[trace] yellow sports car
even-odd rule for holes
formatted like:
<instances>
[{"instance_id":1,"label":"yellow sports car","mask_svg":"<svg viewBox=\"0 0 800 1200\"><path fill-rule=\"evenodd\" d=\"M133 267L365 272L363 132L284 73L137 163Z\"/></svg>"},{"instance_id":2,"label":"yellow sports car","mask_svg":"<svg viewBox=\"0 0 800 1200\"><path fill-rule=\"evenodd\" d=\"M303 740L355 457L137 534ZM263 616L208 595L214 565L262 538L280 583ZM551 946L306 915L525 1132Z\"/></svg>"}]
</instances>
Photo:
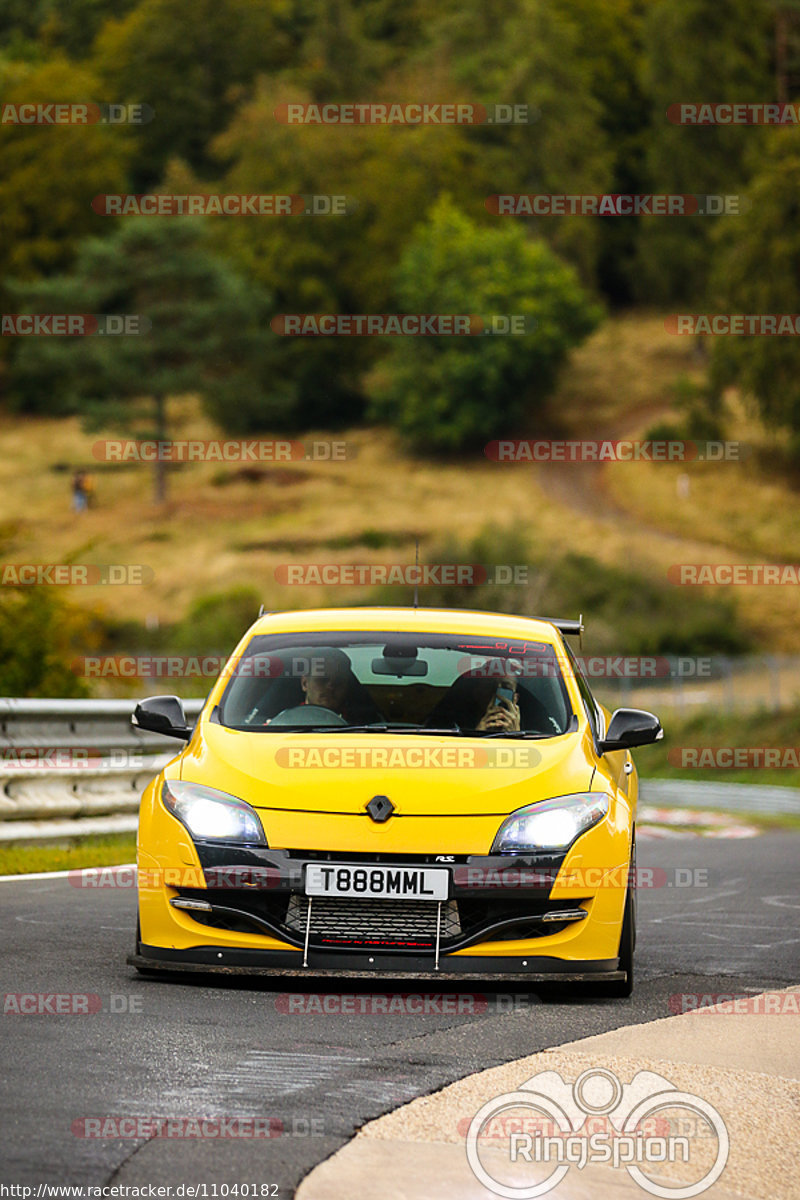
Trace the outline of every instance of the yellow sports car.
<instances>
[{"instance_id":1,"label":"yellow sports car","mask_svg":"<svg viewBox=\"0 0 800 1200\"><path fill-rule=\"evenodd\" d=\"M612 716L596 702L565 639L582 630L580 622L425 608L354 608L265 614L247 632L212 689L192 730L176 696L151 697L136 705L134 724L188 742L142 794L138 839L139 926L132 964L142 971L178 969L399 978L484 978L591 983L601 995L629 995L632 985L635 932L635 822L638 779L629 751L663 736L658 718L642 710L618 709Z\"/></svg>"}]
</instances>

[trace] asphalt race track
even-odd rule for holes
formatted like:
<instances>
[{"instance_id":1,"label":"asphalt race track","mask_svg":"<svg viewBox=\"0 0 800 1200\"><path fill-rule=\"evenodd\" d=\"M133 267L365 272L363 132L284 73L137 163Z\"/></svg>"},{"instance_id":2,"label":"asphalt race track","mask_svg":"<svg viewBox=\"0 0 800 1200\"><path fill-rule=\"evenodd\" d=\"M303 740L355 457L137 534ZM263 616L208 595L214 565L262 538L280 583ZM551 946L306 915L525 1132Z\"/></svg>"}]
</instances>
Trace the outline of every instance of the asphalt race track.
<instances>
[{"instance_id":1,"label":"asphalt race track","mask_svg":"<svg viewBox=\"0 0 800 1200\"><path fill-rule=\"evenodd\" d=\"M369 1119L466 1074L584 1036L669 1015L679 994L757 990L796 983L800 977L800 900L797 893L800 834L783 832L739 841L698 837L639 841L639 869L652 869L651 886L640 888L637 990L630 1001L601 1001L452 983L444 994L412 988L403 1013L369 997L400 990L364 982L340 987L311 978L295 986L312 1000L290 1000L287 982L193 977L142 978L124 963L133 941L136 895L131 887L76 888L67 877L0 883L0 991L4 994L0 1045L1 1175L6 1184L44 1184L172 1185L205 1183L207 1197L226 1195L221 1184L278 1185L269 1193L289 1198L301 1178ZM152 1136L150 1123L168 1117L175 1132L199 1132L193 1120L211 1121L204 1136ZM322 998L341 991L358 998L349 1004L377 1008L374 1012L325 1013L341 1001ZM42 996L39 1015L23 1015L14 1009L35 1003L19 994ZM58 1003L101 1010L58 1015ZM255 1128L274 1137L238 1136ZM84 1136L99 1131L140 1136ZM307 1011L289 1012L290 1001Z\"/></svg>"}]
</instances>

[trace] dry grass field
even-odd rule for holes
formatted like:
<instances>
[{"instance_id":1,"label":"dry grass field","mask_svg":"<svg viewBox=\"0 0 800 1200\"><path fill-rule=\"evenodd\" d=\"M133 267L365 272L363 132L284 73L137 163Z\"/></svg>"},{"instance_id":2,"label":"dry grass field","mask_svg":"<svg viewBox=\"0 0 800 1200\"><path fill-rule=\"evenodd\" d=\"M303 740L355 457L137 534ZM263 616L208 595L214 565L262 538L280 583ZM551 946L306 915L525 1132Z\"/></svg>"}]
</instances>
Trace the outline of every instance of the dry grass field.
<instances>
[{"instance_id":1,"label":"dry grass field","mask_svg":"<svg viewBox=\"0 0 800 1200\"><path fill-rule=\"evenodd\" d=\"M94 461L91 448L101 435L83 433L77 419L55 420L4 416L0 425L0 556L3 562L141 564L152 570L147 585L72 587L70 601L121 618L167 622L181 617L197 597L243 585L255 588L269 609L364 601L359 589L287 586L276 581L276 568L287 563L408 563L414 560L414 537L419 536L422 562L446 539L468 540L490 525L519 530L538 558L574 551L663 580L669 565L684 562L800 562L800 503L789 484L763 466L771 440L733 401L729 435L760 445L763 454L740 463L678 465L621 463L586 468L570 464L502 464L479 458L435 462L412 456L387 430L317 431L302 441L344 440L347 461L270 463L245 474L236 464L198 463L171 469L168 503L160 509L152 504L150 467L138 464L112 468ZM700 380L704 366L692 341L666 335L660 315L612 317L575 356L561 382L547 430L531 428L528 435L582 437L638 435L671 411L678 379ZM739 587L736 596L742 620L765 650L800 651L795 588ZM193 399L172 401L173 437L219 437ZM80 516L70 510L70 477L76 465L93 472L97 506ZM677 475L689 474L689 495L678 498ZM397 603L409 603L408 589L398 588Z\"/></svg>"}]
</instances>

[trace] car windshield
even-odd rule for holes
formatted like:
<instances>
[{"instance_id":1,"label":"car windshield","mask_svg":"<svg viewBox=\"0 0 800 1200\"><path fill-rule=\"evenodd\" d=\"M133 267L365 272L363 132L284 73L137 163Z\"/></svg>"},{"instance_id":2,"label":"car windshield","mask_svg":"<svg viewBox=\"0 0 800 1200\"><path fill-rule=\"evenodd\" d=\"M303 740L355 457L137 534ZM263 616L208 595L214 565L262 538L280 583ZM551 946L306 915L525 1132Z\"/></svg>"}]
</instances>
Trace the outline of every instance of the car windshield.
<instances>
[{"instance_id":1,"label":"car windshield","mask_svg":"<svg viewBox=\"0 0 800 1200\"><path fill-rule=\"evenodd\" d=\"M574 718L554 645L546 643L454 635L379 632L328 632L311 634L253 636L237 663L228 668L230 676L215 718L225 726L269 733L309 728L332 731L361 729L460 734L468 733L499 737L553 737L567 732Z\"/></svg>"}]
</instances>

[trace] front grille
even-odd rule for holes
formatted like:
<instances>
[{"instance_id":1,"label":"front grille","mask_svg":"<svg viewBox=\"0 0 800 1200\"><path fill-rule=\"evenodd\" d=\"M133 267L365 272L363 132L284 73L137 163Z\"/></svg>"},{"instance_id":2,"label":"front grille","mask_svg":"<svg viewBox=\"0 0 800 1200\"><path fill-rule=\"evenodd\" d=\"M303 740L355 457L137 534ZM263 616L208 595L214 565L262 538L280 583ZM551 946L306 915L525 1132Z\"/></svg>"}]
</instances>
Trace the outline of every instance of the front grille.
<instances>
[{"instance_id":1,"label":"front grille","mask_svg":"<svg viewBox=\"0 0 800 1200\"><path fill-rule=\"evenodd\" d=\"M313 897L309 943L311 947L411 950L434 954L436 938L437 903L429 901L362 898ZM568 922L542 923L540 919L546 911L578 909L585 903L584 897L553 901L535 898L500 899L464 898L441 903L441 951L482 942L538 938L560 932ZM248 888L210 889L180 888L180 896L205 900L215 906L212 912L193 911L190 918L200 924L230 932L259 933L286 938L299 947L305 942L308 897L299 893L271 893Z\"/></svg>"},{"instance_id":2,"label":"front grille","mask_svg":"<svg viewBox=\"0 0 800 1200\"><path fill-rule=\"evenodd\" d=\"M358 946L431 948L436 944L437 904L429 901L362 899L314 897L311 913L311 932L316 943ZM297 934L305 936L308 912L308 897L292 893L284 923ZM441 940L445 941L459 936L462 932L457 902L442 902L441 913Z\"/></svg>"}]
</instances>

